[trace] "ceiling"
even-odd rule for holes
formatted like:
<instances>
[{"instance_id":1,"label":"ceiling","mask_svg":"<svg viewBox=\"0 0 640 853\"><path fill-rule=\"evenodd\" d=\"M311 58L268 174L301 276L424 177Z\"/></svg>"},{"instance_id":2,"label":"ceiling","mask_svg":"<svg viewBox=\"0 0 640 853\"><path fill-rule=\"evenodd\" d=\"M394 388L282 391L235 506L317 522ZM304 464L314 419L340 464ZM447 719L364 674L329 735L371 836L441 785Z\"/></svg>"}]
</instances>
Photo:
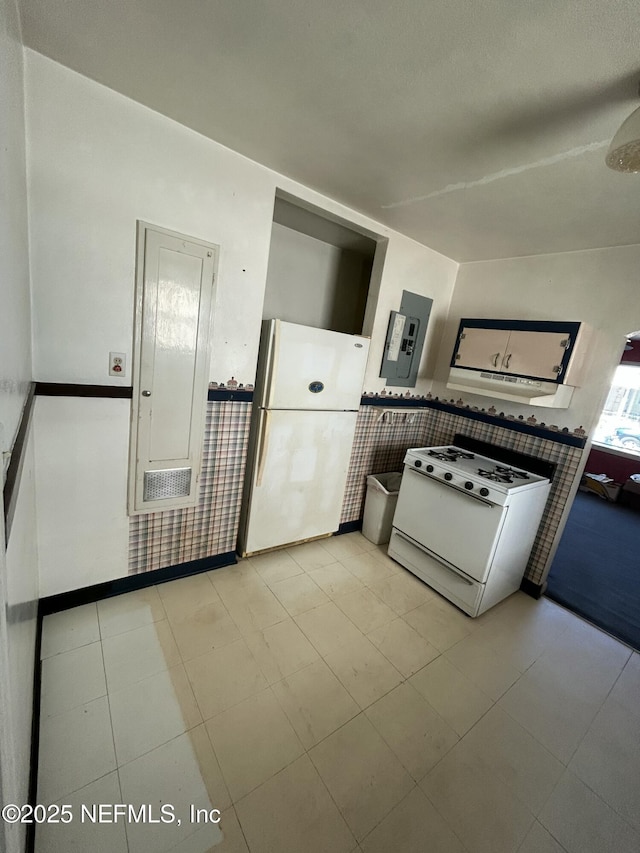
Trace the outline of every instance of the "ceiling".
<instances>
[{"instance_id":1,"label":"ceiling","mask_svg":"<svg viewBox=\"0 0 640 853\"><path fill-rule=\"evenodd\" d=\"M638 104L640 25L637 0L394 0L41 0L20 0L24 44L253 159L330 196L461 262L640 243L640 175L615 174L604 165L605 148L618 127Z\"/></svg>"}]
</instances>

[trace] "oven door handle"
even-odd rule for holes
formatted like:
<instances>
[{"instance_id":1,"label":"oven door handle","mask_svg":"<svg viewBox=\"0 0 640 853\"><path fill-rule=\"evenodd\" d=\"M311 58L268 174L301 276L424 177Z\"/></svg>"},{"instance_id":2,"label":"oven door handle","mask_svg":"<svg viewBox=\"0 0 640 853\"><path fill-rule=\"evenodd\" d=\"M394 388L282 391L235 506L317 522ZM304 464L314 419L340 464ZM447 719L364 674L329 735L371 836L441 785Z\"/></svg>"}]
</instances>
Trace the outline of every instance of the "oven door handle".
<instances>
[{"instance_id":1,"label":"oven door handle","mask_svg":"<svg viewBox=\"0 0 640 853\"><path fill-rule=\"evenodd\" d=\"M407 466L407 470L417 475L426 477L444 487L453 489L465 496L476 501L489 508L493 508L497 505L483 498L457 486L448 482L444 482L436 477L431 475L426 472L420 471L414 468Z\"/></svg>"},{"instance_id":2,"label":"oven door handle","mask_svg":"<svg viewBox=\"0 0 640 853\"><path fill-rule=\"evenodd\" d=\"M399 529L395 528L395 532L397 536L425 553L451 572L457 576L466 584L473 587L473 582L463 573L458 569L438 555L431 551L423 545L402 533Z\"/></svg>"}]
</instances>

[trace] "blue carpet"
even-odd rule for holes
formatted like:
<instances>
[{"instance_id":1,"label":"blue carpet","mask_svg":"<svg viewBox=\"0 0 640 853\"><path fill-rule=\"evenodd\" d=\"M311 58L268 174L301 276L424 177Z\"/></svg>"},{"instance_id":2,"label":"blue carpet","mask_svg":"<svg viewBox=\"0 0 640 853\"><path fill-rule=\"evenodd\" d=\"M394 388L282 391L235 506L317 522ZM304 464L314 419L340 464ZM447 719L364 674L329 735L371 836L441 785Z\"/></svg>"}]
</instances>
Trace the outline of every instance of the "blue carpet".
<instances>
[{"instance_id":1,"label":"blue carpet","mask_svg":"<svg viewBox=\"0 0 640 853\"><path fill-rule=\"evenodd\" d=\"M578 492L548 578L547 596L640 651L640 513L630 508L607 502L595 495Z\"/></svg>"}]
</instances>

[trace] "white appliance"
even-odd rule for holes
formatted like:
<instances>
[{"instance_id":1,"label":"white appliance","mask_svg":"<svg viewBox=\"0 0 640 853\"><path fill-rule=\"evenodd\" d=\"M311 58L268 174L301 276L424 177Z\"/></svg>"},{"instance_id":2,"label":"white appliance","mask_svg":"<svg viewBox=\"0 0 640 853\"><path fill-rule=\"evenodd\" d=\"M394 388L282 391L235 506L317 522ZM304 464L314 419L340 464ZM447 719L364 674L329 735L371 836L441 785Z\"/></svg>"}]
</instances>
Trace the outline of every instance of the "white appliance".
<instances>
[{"instance_id":1,"label":"white appliance","mask_svg":"<svg viewBox=\"0 0 640 853\"><path fill-rule=\"evenodd\" d=\"M469 615L476 617L519 588L550 490L550 481L547 477L456 446L408 449L405 457L403 474L388 552L390 556ZM509 459L522 456L508 452Z\"/></svg>"},{"instance_id":2,"label":"white appliance","mask_svg":"<svg viewBox=\"0 0 640 853\"><path fill-rule=\"evenodd\" d=\"M239 537L239 552L245 555L333 533L338 529L369 348L369 339L270 319L264 323L261 344Z\"/></svg>"}]
</instances>

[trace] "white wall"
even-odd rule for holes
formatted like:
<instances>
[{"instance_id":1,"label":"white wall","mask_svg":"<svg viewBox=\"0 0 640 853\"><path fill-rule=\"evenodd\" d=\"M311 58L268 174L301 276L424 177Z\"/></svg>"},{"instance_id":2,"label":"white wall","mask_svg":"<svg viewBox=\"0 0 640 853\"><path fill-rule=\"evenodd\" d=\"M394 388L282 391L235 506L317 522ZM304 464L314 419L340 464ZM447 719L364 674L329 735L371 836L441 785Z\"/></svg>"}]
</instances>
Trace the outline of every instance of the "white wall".
<instances>
[{"instance_id":1,"label":"white wall","mask_svg":"<svg viewBox=\"0 0 640 853\"><path fill-rule=\"evenodd\" d=\"M582 426L589 434L598 420L616 366L619 362L627 333L640 327L640 245L464 264L460 267L437 368L433 392L446 399L461 395L444 387L460 317L488 317L500 319L525 319L583 321L592 326L593 334L588 354L586 377L582 387L575 389L569 409L548 409L496 401L498 410L526 417L532 413L540 421L572 429ZM487 409L492 403L490 398L462 393L464 401Z\"/></svg>"},{"instance_id":2,"label":"white wall","mask_svg":"<svg viewBox=\"0 0 640 853\"><path fill-rule=\"evenodd\" d=\"M7 618L9 637L10 693L14 710L13 719L13 737L18 773L16 798L4 802L27 802L30 762L34 659L38 592L38 557L36 531L36 511L34 433L32 421L27 442L25 446L20 482L6 555L7 583Z\"/></svg>"},{"instance_id":3,"label":"white wall","mask_svg":"<svg viewBox=\"0 0 640 853\"><path fill-rule=\"evenodd\" d=\"M126 510L128 440L130 400L117 399L37 396L35 407L36 457L38 509L38 537L41 597L95 584L127 575L129 525Z\"/></svg>"},{"instance_id":4,"label":"white wall","mask_svg":"<svg viewBox=\"0 0 640 853\"><path fill-rule=\"evenodd\" d=\"M23 80L23 57L16 4L15 0L0 0L0 136L0 189L2 201L0 205L0 452L5 453L11 449L19 425L21 413L31 377L31 345L28 247Z\"/></svg>"},{"instance_id":5,"label":"white wall","mask_svg":"<svg viewBox=\"0 0 640 853\"><path fill-rule=\"evenodd\" d=\"M22 752L21 745L16 743L14 735L17 729L16 721L21 713L28 709L18 707L15 693L12 689L12 662L10 652L10 638L7 609L8 598L6 557L4 547L0 547L0 683L2 687L0 694L0 759L0 803L17 803L24 781L28 779L28 768L20 767L18 758ZM17 853L24 849L19 825L2 822L0 824L0 850L7 853ZM4 511L0 515L0 542L4 542L5 535L4 520Z\"/></svg>"},{"instance_id":6,"label":"white wall","mask_svg":"<svg viewBox=\"0 0 640 853\"><path fill-rule=\"evenodd\" d=\"M108 377L108 351L131 351L136 218L220 244L221 250L216 299L211 380L250 382L254 380L276 187L389 239L388 261L381 282L381 301L396 308L403 287L434 298L436 315L446 313L458 264L339 205L32 51L27 51L27 111L34 332L34 371L40 381L130 384L130 377ZM385 304L385 316L376 316L375 333L384 337L389 312ZM379 358L367 375L369 387L383 387L377 376ZM428 390L429 380L424 376L419 387Z\"/></svg>"},{"instance_id":7,"label":"white wall","mask_svg":"<svg viewBox=\"0 0 640 853\"><path fill-rule=\"evenodd\" d=\"M31 377L31 348L23 76L23 56L16 0L0 0L0 386L0 452L2 456L0 486L4 483L8 454L14 443ZM12 527L6 553L4 524L0 521L0 720L0 801L25 803L29 779L34 645L36 621L37 578L33 481L33 448L30 442L18 489ZM24 849L24 827L0 823L0 848L10 853ZM0 519L4 513L0 495Z\"/></svg>"},{"instance_id":8,"label":"white wall","mask_svg":"<svg viewBox=\"0 0 640 853\"><path fill-rule=\"evenodd\" d=\"M294 323L356 334L361 334L364 309L361 297L368 289L368 274L364 282L363 269L364 256L338 247L274 222L272 231L263 314L265 319L277 318Z\"/></svg>"},{"instance_id":9,"label":"white wall","mask_svg":"<svg viewBox=\"0 0 640 853\"><path fill-rule=\"evenodd\" d=\"M365 390L382 390L385 382L378 377L390 309L399 307L403 288L435 299L428 339L432 355L448 308L457 269L457 263L255 163L142 106L27 49L27 121L31 263L34 322L34 371L37 379L52 382L130 385L131 375L136 223L137 218L221 245L217 284L210 379L222 383L233 377L244 384L254 381L267 271L276 188L389 240L383 271L375 269L365 324L373 336ZM70 398L37 399L39 537L43 596L126 575L125 456L129 432L126 401L104 401L105 414L98 417L94 401ZM108 377L108 351L127 352L129 368L125 377ZM416 391L427 392L432 382L424 368ZM105 497L90 496L101 488Z\"/></svg>"}]
</instances>

